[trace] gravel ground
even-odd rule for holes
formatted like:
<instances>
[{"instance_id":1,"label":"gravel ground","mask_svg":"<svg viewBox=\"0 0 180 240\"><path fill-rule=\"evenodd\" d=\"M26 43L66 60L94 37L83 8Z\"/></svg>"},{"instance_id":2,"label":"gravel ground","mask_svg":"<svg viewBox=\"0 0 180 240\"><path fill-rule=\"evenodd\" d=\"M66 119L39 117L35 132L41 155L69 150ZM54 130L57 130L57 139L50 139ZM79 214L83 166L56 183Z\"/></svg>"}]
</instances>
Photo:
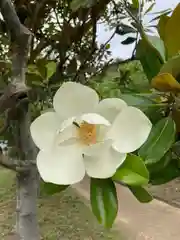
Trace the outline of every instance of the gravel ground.
<instances>
[{"instance_id":1,"label":"gravel ground","mask_svg":"<svg viewBox=\"0 0 180 240\"><path fill-rule=\"evenodd\" d=\"M178 178L166 184L157 186L150 186L150 190L154 197L167 203L177 207L180 207L180 178Z\"/></svg>"}]
</instances>

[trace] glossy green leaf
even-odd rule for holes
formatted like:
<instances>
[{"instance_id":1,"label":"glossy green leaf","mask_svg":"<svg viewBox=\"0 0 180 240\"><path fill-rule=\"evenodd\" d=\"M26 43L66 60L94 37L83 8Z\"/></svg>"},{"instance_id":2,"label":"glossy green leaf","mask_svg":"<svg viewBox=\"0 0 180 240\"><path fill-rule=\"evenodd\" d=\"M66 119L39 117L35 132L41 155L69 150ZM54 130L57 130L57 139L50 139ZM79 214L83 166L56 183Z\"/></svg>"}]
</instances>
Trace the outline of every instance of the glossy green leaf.
<instances>
[{"instance_id":1,"label":"glossy green leaf","mask_svg":"<svg viewBox=\"0 0 180 240\"><path fill-rule=\"evenodd\" d=\"M141 187L129 187L130 190L139 202L143 203L147 203L152 201L153 199L152 195L145 189Z\"/></svg>"},{"instance_id":2,"label":"glossy green leaf","mask_svg":"<svg viewBox=\"0 0 180 240\"><path fill-rule=\"evenodd\" d=\"M50 183L47 183L43 181L41 181L40 186L40 194L44 196L45 194L45 196L52 195L65 190L65 189L69 187L69 185L58 185Z\"/></svg>"},{"instance_id":3,"label":"glossy green leaf","mask_svg":"<svg viewBox=\"0 0 180 240\"><path fill-rule=\"evenodd\" d=\"M178 165L178 161L174 160L172 160L167 166L160 171L156 172L152 172L150 175L150 183L153 185L159 185L167 183L172 180L180 176L180 170Z\"/></svg>"},{"instance_id":4,"label":"glossy green leaf","mask_svg":"<svg viewBox=\"0 0 180 240\"><path fill-rule=\"evenodd\" d=\"M149 171L150 174L157 173L158 175L158 172L163 171L163 169L167 167L171 161L172 159L172 155L170 150L169 152L168 152L157 162L153 164L149 165L147 165L147 167Z\"/></svg>"},{"instance_id":5,"label":"glossy green leaf","mask_svg":"<svg viewBox=\"0 0 180 240\"><path fill-rule=\"evenodd\" d=\"M136 55L137 59L139 59L143 67L145 73L149 81L158 74L164 62L160 54L148 41L144 39L141 39L138 43L136 50Z\"/></svg>"},{"instance_id":6,"label":"glossy green leaf","mask_svg":"<svg viewBox=\"0 0 180 240\"><path fill-rule=\"evenodd\" d=\"M161 119L156 125L153 126L153 127L150 134L148 139L144 145L139 149L139 156L141 156L145 162L146 164L150 164L158 162L165 154L170 148L172 145L174 141L176 132L176 129L174 121L169 117Z\"/></svg>"},{"instance_id":7,"label":"glossy green leaf","mask_svg":"<svg viewBox=\"0 0 180 240\"><path fill-rule=\"evenodd\" d=\"M166 61L166 57L164 56L166 55L165 51L165 47L163 42L159 37L155 36L150 36L149 34L148 39L149 41L153 46L160 54L164 62Z\"/></svg>"},{"instance_id":8,"label":"glossy green leaf","mask_svg":"<svg viewBox=\"0 0 180 240\"><path fill-rule=\"evenodd\" d=\"M142 159L138 156L131 154L129 155L128 155L125 161L122 166L118 169L112 178L115 181L120 181L130 186L139 186L148 184L149 178L149 173Z\"/></svg>"},{"instance_id":9,"label":"glossy green leaf","mask_svg":"<svg viewBox=\"0 0 180 240\"><path fill-rule=\"evenodd\" d=\"M91 204L92 210L98 221L104 226L108 228L111 228L114 222L117 215L118 207L118 203L115 185L111 179L93 179L92 177L90 185L90 194Z\"/></svg>"}]
</instances>

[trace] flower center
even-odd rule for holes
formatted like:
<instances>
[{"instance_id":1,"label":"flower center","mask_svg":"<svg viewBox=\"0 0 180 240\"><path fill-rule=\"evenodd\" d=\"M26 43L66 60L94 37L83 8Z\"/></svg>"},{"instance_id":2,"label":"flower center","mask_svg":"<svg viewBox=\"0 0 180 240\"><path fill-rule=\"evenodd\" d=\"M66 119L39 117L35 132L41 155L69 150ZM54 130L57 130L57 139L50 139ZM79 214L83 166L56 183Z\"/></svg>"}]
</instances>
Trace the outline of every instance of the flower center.
<instances>
[{"instance_id":1,"label":"flower center","mask_svg":"<svg viewBox=\"0 0 180 240\"><path fill-rule=\"evenodd\" d=\"M83 122L78 126L80 127L76 130L78 130L78 134L81 142L85 144L85 145L89 145L94 144L96 143L97 133L96 125L87 123L88 122Z\"/></svg>"}]
</instances>

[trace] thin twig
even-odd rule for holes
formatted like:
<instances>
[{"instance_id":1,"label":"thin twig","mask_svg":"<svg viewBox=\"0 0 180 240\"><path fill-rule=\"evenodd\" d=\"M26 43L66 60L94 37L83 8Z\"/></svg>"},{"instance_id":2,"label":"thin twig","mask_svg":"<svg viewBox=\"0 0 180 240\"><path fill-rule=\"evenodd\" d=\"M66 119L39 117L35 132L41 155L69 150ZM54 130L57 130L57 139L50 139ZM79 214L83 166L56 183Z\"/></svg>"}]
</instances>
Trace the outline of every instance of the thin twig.
<instances>
[{"instance_id":1,"label":"thin twig","mask_svg":"<svg viewBox=\"0 0 180 240\"><path fill-rule=\"evenodd\" d=\"M76 80L78 76L81 71L85 66L90 57L93 57L91 56L95 53L96 49L97 48L93 48L85 59L84 61L80 66L77 72L76 73L75 77L74 77L73 81L77 81ZM102 45L96 54L96 58L100 53L102 54L98 57L101 58L104 54L104 52L106 48L106 46L112 39L115 35L116 33L116 31L114 31L110 38Z\"/></svg>"}]
</instances>

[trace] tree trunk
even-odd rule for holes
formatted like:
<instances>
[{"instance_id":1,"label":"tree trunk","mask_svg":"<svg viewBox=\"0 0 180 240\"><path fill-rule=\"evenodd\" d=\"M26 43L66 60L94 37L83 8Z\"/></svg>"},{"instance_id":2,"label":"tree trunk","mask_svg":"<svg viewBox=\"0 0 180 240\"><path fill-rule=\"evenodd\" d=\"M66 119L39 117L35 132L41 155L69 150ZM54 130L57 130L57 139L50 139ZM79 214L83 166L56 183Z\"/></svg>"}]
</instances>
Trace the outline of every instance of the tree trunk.
<instances>
[{"instance_id":1,"label":"tree trunk","mask_svg":"<svg viewBox=\"0 0 180 240\"><path fill-rule=\"evenodd\" d=\"M7 109L9 108L17 110L18 116L15 128L18 132L13 132L16 148L17 146L19 160L30 162L26 170L18 174L17 179L18 184L17 195L17 220L16 225L18 238L21 240L39 240L38 226L37 221L36 206L38 183L39 183L36 165L31 163L36 160L36 148L32 140L29 132L31 123L28 98L28 91L29 89L26 85L26 77L27 61L32 34L25 26L21 24L11 0L0 0L0 11L7 26L11 37L12 57L12 79L5 92L1 104L2 105L4 104L4 111L1 105L3 113ZM5 103L2 104L3 100Z\"/></svg>"},{"instance_id":2,"label":"tree trunk","mask_svg":"<svg viewBox=\"0 0 180 240\"><path fill-rule=\"evenodd\" d=\"M38 180L38 176L37 172L36 167L32 167L32 169L26 173L21 173L17 175L17 212L16 225L16 229L18 236L19 240L39 240L39 232L37 218L37 198Z\"/></svg>"},{"instance_id":3,"label":"tree trunk","mask_svg":"<svg viewBox=\"0 0 180 240\"><path fill-rule=\"evenodd\" d=\"M30 131L30 115L28 109L28 104L26 101L21 107L21 113L19 117L18 125L20 126L19 129L18 139L19 141L20 153L21 161L25 160L31 162L32 162L26 171L22 172L17 175L17 215L16 224L18 236L20 240L39 240L39 233L37 217L37 196L39 184L39 175L36 166L35 161L37 153L37 150L31 138Z\"/></svg>"}]
</instances>

